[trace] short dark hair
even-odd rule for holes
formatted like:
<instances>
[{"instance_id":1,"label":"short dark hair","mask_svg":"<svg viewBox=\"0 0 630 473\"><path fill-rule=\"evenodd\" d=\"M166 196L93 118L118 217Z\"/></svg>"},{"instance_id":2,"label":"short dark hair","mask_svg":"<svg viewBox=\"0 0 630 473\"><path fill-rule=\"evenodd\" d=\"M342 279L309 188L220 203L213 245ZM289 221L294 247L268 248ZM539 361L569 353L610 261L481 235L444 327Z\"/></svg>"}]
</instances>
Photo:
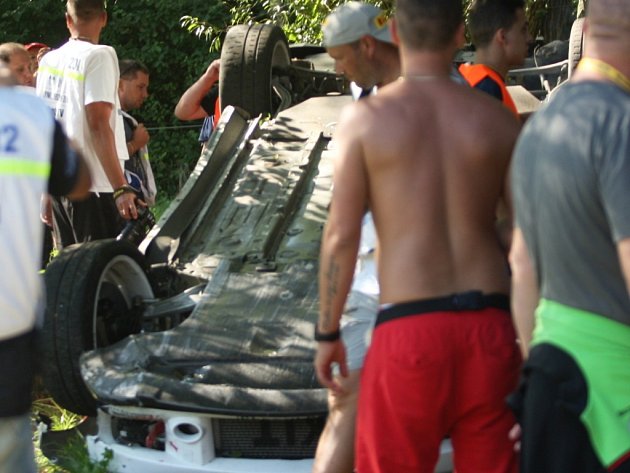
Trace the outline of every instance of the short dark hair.
<instances>
[{"instance_id":1,"label":"short dark hair","mask_svg":"<svg viewBox=\"0 0 630 473\"><path fill-rule=\"evenodd\" d=\"M403 43L413 49L420 49L437 50L443 48L451 42L457 30L463 22L463 10L461 0L396 0L396 19L399 35Z\"/></svg>"},{"instance_id":2,"label":"short dark hair","mask_svg":"<svg viewBox=\"0 0 630 473\"><path fill-rule=\"evenodd\" d=\"M491 42L495 34L498 30L503 28L508 29L516 22L517 16L517 10L526 8L524 0L474 0L468 12L468 26L473 44L477 47L485 47Z\"/></svg>"},{"instance_id":3,"label":"short dark hair","mask_svg":"<svg viewBox=\"0 0 630 473\"><path fill-rule=\"evenodd\" d=\"M90 21L97 17L106 11L106 0L68 0L66 8L67 14L71 16L74 21L79 20Z\"/></svg>"},{"instance_id":4,"label":"short dark hair","mask_svg":"<svg viewBox=\"0 0 630 473\"><path fill-rule=\"evenodd\" d=\"M149 70L144 64L139 61L131 59L125 59L119 61L120 78L122 79L131 80L135 78L138 72L141 72L145 74L149 75Z\"/></svg>"}]
</instances>

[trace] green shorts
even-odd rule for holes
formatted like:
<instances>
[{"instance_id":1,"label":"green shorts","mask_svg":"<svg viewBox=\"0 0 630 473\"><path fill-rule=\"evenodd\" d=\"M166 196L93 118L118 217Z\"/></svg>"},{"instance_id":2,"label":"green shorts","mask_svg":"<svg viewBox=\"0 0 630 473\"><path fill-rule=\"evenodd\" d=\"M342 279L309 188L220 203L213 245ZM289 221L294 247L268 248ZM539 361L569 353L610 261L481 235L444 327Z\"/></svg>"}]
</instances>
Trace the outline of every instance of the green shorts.
<instances>
[{"instance_id":1,"label":"green shorts","mask_svg":"<svg viewBox=\"0 0 630 473\"><path fill-rule=\"evenodd\" d=\"M540 344L549 344L558 347L572 357L584 376L587 387L587 402L579 417L587 431L594 451L603 465L607 468L615 465L630 453L630 327L610 319L548 300L542 298L536 313L536 325L532 346Z\"/></svg>"}]
</instances>

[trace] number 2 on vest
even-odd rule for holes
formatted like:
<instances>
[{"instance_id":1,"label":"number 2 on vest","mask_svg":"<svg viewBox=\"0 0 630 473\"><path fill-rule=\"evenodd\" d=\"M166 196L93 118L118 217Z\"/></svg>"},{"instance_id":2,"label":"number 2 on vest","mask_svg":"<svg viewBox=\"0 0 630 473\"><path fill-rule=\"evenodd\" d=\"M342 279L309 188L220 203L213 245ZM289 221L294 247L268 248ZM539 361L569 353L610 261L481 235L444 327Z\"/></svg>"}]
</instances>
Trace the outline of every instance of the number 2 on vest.
<instances>
[{"instance_id":1,"label":"number 2 on vest","mask_svg":"<svg viewBox=\"0 0 630 473\"><path fill-rule=\"evenodd\" d=\"M6 125L0 129L0 151L6 153L14 153L18 151L16 145L18 134L18 128L14 125Z\"/></svg>"}]
</instances>

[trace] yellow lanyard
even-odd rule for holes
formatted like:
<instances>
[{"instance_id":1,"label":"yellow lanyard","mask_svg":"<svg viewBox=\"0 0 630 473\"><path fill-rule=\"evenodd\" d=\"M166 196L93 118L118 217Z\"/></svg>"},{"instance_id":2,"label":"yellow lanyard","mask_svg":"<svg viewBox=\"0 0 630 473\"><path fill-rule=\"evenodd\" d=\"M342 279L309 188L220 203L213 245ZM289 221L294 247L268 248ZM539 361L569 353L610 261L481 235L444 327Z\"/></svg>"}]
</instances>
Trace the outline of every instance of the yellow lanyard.
<instances>
[{"instance_id":1,"label":"yellow lanyard","mask_svg":"<svg viewBox=\"0 0 630 473\"><path fill-rule=\"evenodd\" d=\"M630 78L612 66L600 60L588 57L580 60L578 67L581 70L595 72L602 75L619 87L630 93Z\"/></svg>"}]
</instances>

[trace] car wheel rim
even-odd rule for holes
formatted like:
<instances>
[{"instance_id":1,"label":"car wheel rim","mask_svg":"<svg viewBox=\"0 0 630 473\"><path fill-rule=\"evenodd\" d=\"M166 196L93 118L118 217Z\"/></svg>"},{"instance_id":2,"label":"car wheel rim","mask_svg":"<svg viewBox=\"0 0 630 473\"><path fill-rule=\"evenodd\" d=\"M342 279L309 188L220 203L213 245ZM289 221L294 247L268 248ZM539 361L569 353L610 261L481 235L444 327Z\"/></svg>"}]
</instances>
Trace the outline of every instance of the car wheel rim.
<instances>
[{"instance_id":1,"label":"car wheel rim","mask_svg":"<svg viewBox=\"0 0 630 473\"><path fill-rule=\"evenodd\" d=\"M92 320L92 340L95 348L109 345L139 330L139 319L131 312L138 298L145 301L154 297L152 289L144 271L134 259L125 255L119 255L112 259L103 270L97 285Z\"/></svg>"}]
</instances>

